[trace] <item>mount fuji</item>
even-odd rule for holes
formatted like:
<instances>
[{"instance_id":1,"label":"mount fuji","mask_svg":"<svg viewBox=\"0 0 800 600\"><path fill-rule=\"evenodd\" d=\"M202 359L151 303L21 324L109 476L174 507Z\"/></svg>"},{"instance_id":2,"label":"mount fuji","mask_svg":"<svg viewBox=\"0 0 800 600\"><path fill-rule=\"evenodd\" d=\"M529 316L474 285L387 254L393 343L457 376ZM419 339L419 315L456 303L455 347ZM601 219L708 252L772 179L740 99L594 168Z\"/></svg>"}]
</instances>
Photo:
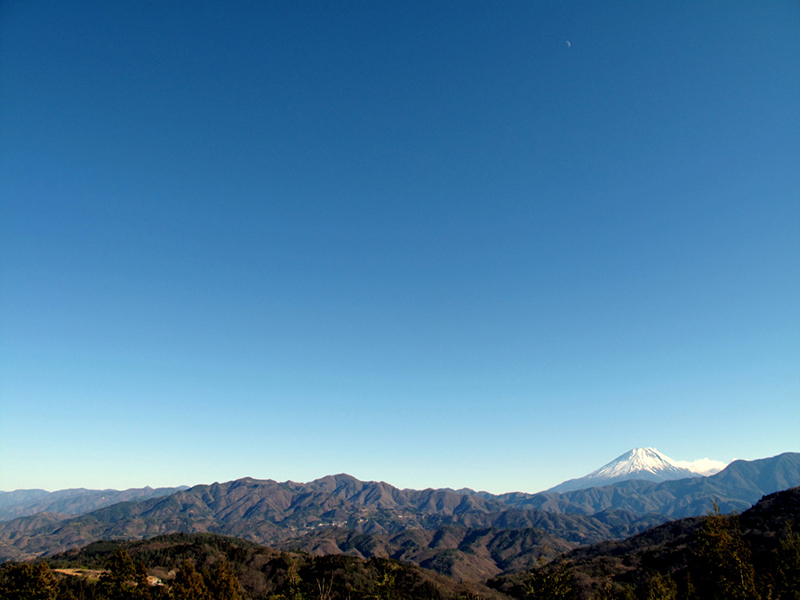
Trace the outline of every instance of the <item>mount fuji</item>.
<instances>
[{"instance_id":1,"label":"mount fuji","mask_svg":"<svg viewBox=\"0 0 800 600\"><path fill-rule=\"evenodd\" d=\"M560 493L607 485L626 480L637 479L658 482L710 475L719 471L726 465L705 459L691 463L674 461L653 448L635 448L625 453L593 472L583 477L566 481L546 491Z\"/></svg>"}]
</instances>

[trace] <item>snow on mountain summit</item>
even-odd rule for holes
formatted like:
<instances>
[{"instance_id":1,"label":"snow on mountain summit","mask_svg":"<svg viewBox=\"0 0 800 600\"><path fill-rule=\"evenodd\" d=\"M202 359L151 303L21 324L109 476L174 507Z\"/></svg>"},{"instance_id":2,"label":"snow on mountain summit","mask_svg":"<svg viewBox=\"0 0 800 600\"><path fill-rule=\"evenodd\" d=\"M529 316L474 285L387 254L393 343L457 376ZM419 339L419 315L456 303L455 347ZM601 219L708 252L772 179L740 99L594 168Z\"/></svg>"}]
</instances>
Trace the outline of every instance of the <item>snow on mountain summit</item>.
<instances>
[{"instance_id":1,"label":"snow on mountain summit","mask_svg":"<svg viewBox=\"0 0 800 600\"><path fill-rule=\"evenodd\" d=\"M673 472L682 476L691 476L691 471L680 467L673 460L652 448L636 448L622 455L610 463L593 472L589 476L608 478L618 477L632 473L646 472L657 474L664 472Z\"/></svg>"},{"instance_id":2,"label":"snow on mountain summit","mask_svg":"<svg viewBox=\"0 0 800 600\"><path fill-rule=\"evenodd\" d=\"M695 461L695 463L678 463L653 448L636 448L627 452L600 468L584 477L566 481L547 491L564 492L601 486L632 479L640 479L657 482L703 476L710 473L705 462L714 463L716 466L716 461Z\"/></svg>"}]
</instances>

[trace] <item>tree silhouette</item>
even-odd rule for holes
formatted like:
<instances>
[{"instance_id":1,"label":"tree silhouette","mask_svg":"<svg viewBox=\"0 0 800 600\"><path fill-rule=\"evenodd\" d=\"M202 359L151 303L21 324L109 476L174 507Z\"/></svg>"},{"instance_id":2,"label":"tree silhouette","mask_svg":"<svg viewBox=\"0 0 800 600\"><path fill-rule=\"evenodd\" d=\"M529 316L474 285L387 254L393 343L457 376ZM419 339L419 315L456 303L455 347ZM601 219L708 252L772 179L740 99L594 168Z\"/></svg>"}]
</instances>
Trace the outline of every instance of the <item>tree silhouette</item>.
<instances>
[{"instance_id":1,"label":"tree silhouette","mask_svg":"<svg viewBox=\"0 0 800 600\"><path fill-rule=\"evenodd\" d=\"M146 600L150 598L149 588L147 580L147 574L143 564L136 564L124 549L118 548L105 563L107 571L102 575L98 584L98 595L108 600Z\"/></svg>"}]
</instances>

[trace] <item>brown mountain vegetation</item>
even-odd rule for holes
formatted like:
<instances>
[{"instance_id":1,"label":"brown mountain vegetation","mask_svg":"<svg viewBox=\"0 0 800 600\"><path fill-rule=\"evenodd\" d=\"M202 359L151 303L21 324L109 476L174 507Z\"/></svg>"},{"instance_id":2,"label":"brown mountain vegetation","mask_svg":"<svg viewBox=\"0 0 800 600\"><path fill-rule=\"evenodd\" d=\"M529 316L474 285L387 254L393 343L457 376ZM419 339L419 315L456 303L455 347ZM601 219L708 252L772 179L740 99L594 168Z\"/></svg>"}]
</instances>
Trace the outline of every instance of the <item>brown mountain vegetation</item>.
<instances>
[{"instance_id":1,"label":"brown mountain vegetation","mask_svg":"<svg viewBox=\"0 0 800 600\"><path fill-rule=\"evenodd\" d=\"M343 535L356 534L391 536L410 530L433 530L450 525L479 529L540 529L571 544L585 544L622 537L662 521L660 517L638 517L619 511L609 511L600 518L511 508L497 500L442 490L400 490L384 483L363 482L346 475L337 475L304 484L244 479L222 484L200 485L165 497L117 504L75 517L67 518L41 514L0 523L0 560L18 560L40 556L84 545L99 539L142 539L174 532L213 533L237 537L264 544L275 544L313 534L324 529L339 529Z\"/></svg>"},{"instance_id":2,"label":"brown mountain vegetation","mask_svg":"<svg viewBox=\"0 0 800 600\"><path fill-rule=\"evenodd\" d=\"M399 552L411 561L431 550L434 563L473 549L468 559L477 561L490 555L495 565L501 565L503 551L513 566L513 557L526 554L521 535L515 538L508 530L471 530L453 525L434 531L410 531L404 536L327 536L333 531L318 531L316 537L321 553L325 543L335 543L339 553L320 556L262 547L247 541L208 534L175 534L137 542L100 542L48 559L47 564L7 564L0 571L0 594L9 598L95 599L138 598L152 600L162 598L215 600L262 599L283 600L324 599L485 598L601 600L623 599L720 600L796 600L800 591L800 536L794 530L800 516L800 487L767 496L742 515L711 514L667 523L626 539L573 549L549 562L544 552L533 568L496 577L485 583L465 582L415 565L386 558L347 556L342 551ZM107 572L96 583L77 576L55 575L51 568L105 568ZM529 548L541 548L542 532L530 531ZM157 579L160 585L146 585Z\"/></svg>"}]
</instances>

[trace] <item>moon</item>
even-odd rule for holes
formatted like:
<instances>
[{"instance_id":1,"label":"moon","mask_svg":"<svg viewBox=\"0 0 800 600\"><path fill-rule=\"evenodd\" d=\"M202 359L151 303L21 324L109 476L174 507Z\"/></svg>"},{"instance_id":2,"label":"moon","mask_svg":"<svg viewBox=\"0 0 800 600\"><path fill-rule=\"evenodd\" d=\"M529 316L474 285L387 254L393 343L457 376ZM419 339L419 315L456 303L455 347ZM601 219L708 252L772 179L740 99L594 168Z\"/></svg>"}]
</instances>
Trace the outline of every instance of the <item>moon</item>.
<instances>
[{"instance_id":1,"label":"moon","mask_svg":"<svg viewBox=\"0 0 800 600\"><path fill-rule=\"evenodd\" d=\"M568 41L566 41L567 46L570 47L571 47L571 43Z\"/></svg>"}]
</instances>

